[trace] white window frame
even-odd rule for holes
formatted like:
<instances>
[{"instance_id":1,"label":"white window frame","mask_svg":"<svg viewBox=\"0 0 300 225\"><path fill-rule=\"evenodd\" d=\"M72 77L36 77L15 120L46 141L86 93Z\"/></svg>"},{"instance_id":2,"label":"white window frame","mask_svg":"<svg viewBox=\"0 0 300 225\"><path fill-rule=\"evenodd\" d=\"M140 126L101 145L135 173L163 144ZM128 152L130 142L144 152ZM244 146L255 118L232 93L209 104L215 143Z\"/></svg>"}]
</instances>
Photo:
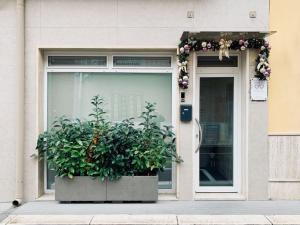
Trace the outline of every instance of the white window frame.
<instances>
[{"instance_id":1,"label":"white window frame","mask_svg":"<svg viewBox=\"0 0 300 225\"><path fill-rule=\"evenodd\" d=\"M48 92L47 88L48 72L95 72L99 73L103 72L120 73L152 73L171 74L172 78L172 88L172 100L171 104L172 116L172 121L173 131L177 138L177 129L176 125L177 111L177 105L179 98L177 80L176 54L175 51L159 52L114 52L92 51L48 51L44 53L44 106L44 122L43 126L45 132L47 129L47 106L48 108L47 99ZM171 58L171 67L151 67L113 68L113 56L143 56L147 57L152 56L157 57L162 56ZM106 67L96 66L48 66L48 57L51 56L107 56L107 63ZM159 189L159 193L164 194L176 194L176 181L177 177L176 170L176 164L172 162L172 189ZM47 170L46 159L44 165L44 193L54 193L55 190L47 188Z\"/></svg>"},{"instance_id":2,"label":"white window frame","mask_svg":"<svg viewBox=\"0 0 300 225\"><path fill-rule=\"evenodd\" d=\"M195 96L194 99L195 111L193 120L198 119L199 122L199 116L200 84L200 77L234 77L234 131L233 135L234 139L233 148L233 186L199 186L199 157L200 151L194 154L193 160L194 162L194 193L239 193L241 190L241 153L242 149L241 142L241 99L241 59L240 54L236 53L229 54L233 56L238 56L238 67L198 67L197 63L195 63L195 71L196 73L193 80L195 87L193 94ZM198 147L198 137L195 136L198 134L198 128L195 122L193 126L194 136L194 148ZM197 62L197 56L213 56L218 55L215 53L200 53L195 55L195 62Z\"/></svg>"},{"instance_id":3,"label":"white window frame","mask_svg":"<svg viewBox=\"0 0 300 225\"><path fill-rule=\"evenodd\" d=\"M134 55L120 54L116 54L118 55L113 55L112 58L112 67L118 69L137 69L135 68L144 69L161 69L159 68L171 69L172 67L172 56L166 55ZM170 67L136 67L114 66L113 63L114 57L120 57L118 56L131 57L171 57L171 63Z\"/></svg>"}]
</instances>

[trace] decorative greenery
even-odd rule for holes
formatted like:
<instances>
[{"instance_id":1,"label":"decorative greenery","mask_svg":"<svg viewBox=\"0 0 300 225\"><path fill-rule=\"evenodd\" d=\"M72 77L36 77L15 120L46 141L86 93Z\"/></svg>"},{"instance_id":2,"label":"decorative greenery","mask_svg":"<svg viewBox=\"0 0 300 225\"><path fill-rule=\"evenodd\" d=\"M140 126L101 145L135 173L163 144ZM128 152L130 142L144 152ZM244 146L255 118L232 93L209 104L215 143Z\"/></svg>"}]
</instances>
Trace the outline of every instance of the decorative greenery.
<instances>
[{"instance_id":1,"label":"decorative greenery","mask_svg":"<svg viewBox=\"0 0 300 225\"><path fill-rule=\"evenodd\" d=\"M116 123L112 123L106 120L104 116L105 112L102 107L103 101L99 96L96 96L90 101L93 106L93 112L89 115L91 120L83 121L78 119L73 120L63 117L54 122L52 127L47 131L39 135L36 147L40 156L46 158L50 169L55 170L58 176L72 178L75 176L89 176L98 177L102 180L108 179L113 180L119 179L121 176L142 175L156 175L159 171L163 171L166 166L172 161L181 162L181 158L176 153L175 138L170 126L159 127L155 110L155 105L150 103L146 103L145 111L140 116L142 121L137 127L134 123L132 118Z\"/></svg>"},{"instance_id":2,"label":"decorative greenery","mask_svg":"<svg viewBox=\"0 0 300 225\"><path fill-rule=\"evenodd\" d=\"M243 51L247 49L258 49L260 50L256 60L256 72L255 77L261 80L266 80L270 77L271 69L268 61L269 55L271 48L268 41L261 39L254 38L248 39L232 40L220 39L219 42L212 40L198 40L192 37L181 41L178 47L179 48L178 57L178 62L179 74L178 83L181 88L186 89L188 88L189 80L188 67L188 58L191 51L219 51L219 58L221 61L224 56L229 58L229 50Z\"/></svg>"}]
</instances>

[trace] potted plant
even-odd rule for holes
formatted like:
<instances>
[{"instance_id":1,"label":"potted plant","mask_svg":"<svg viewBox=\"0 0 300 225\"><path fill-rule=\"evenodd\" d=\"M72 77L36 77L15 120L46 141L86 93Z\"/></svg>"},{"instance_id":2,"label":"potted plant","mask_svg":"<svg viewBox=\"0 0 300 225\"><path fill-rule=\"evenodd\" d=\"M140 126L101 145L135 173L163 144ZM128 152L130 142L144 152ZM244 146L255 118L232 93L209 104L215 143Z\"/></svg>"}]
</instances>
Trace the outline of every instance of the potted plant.
<instances>
[{"instance_id":1,"label":"potted plant","mask_svg":"<svg viewBox=\"0 0 300 225\"><path fill-rule=\"evenodd\" d=\"M54 122L50 129L39 135L36 147L40 156L46 158L49 168L55 171L57 175L55 179L55 199L59 201L156 201L158 196L158 178L157 173L163 170L170 161L182 162L176 153L175 138L170 126L160 127L157 122L157 118L154 104L146 103L145 110L140 117L141 123L135 124L133 118L126 119L120 122L113 123L105 119L105 112L102 107L103 101L99 96L94 96L91 102L93 106L93 111L89 116L90 120L82 120L78 119L72 120L65 117L60 118Z\"/></svg>"}]
</instances>

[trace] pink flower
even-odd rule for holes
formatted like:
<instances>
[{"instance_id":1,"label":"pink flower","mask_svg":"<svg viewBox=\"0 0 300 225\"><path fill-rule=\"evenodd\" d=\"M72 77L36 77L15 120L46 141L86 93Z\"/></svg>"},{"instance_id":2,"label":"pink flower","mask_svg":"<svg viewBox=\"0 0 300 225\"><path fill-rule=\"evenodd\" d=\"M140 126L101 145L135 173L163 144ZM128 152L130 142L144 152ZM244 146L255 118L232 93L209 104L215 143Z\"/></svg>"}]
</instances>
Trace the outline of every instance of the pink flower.
<instances>
[{"instance_id":1,"label":"pink flower","mask_svg":"<svg viewBox=\"0 0 300 225\"><path fill-rule=\"evenodd\" d=\"M188 85L188 81L184 81L183 80L182 85L187 86Z\"/></svg>"},{"instance_id":2,"label":"pink flower","mask_svg":"<svg viewBox=\"0 0 300 225\"><path fill-rule=\"evenodd\" d=\"M191 49L190 48L189 45L185 44L187 45L184 45L184 49L187 50Z\"/></svg>"}]
</instances>

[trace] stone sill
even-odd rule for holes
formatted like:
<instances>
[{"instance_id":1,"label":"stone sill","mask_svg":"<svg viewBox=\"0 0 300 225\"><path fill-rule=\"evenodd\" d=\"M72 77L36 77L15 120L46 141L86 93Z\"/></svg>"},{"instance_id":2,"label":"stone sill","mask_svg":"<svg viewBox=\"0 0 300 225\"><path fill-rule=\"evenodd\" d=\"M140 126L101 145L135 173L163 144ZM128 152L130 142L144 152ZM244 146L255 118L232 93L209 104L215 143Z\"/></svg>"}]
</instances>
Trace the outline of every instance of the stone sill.
<instances>
[{"instance_id":1,"label":"stone sill","mask_svg":"<svg viewBox=\"0 0 300 225\"><path fill-rule=\"evenodd\" d=\"M158 198L159 201L163 200L164 201L176 201L178 200L175 194L171 193L159 193ZM40 197L35 200L37 201L55 201L55 192L53 191L46 193L41 196Z\"/></svg>"}]
</instances>

